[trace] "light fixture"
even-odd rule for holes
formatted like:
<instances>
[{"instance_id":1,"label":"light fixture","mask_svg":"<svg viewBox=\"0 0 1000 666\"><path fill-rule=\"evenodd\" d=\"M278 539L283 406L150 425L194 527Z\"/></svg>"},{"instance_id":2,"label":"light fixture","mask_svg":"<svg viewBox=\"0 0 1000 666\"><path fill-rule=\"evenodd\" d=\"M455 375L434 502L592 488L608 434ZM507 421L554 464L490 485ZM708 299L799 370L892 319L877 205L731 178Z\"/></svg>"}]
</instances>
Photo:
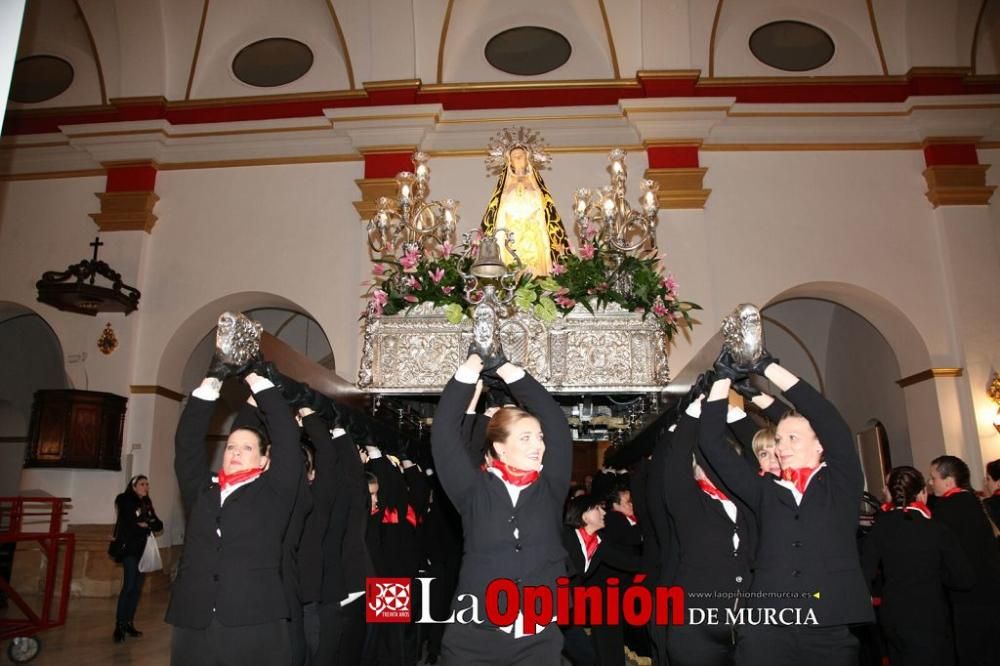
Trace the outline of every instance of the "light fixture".
<instances>
[{"instance_id":1,"label":"light fixture","mask_svg":"<svg viewBox=\"0 0 1000 666\"><path fill-rule=\"evenodd\" d=\"M464 290L466 302L476 306L473 315L473 330L475 342L485 352L499 348L499 334L500 320L511 315L510 304L513 300L520 279L523 266L514 248L514 233L502 227L496 229L493 234L483 234L477 243L473 242L471 233L464 234L463 241L471 254L478 247L478 254L469 269L469 274L463 274L465 282ZM505 249L515 260L513 268L508 266L501 260L497 235L504 234Z\"/></svg>"},{"instance_id":2,"label":"light fixture","mask_svg":"<svg viewBox=\"0 0 1000 666\"><path fill-rule=\"evenodd\" d=\"M999 433L1000 431L1000 373L994 372L990 385L987 392L989 396L998 406L998 410L993 419L993 424Z\"/></svg>"},{"instance_id":3,"label":"light fixture","mask_svg":"<svg viewBox=\"0 0 1000 666\"><path fill-rule=\"evenodd\" d=\"M396 175L397 198L381 197L377 200L375 213L367 224L368 242L373 252L381 256L388 255L414 253L438 247L452 238L459 219L458 210L459 203L451 198L441 201L428 201L430 170L427 164L427 153L417 152L412 155L414 170L401 172Z\"/></svg>"},{"instance_id":4,"label":"light fixture","mask_svg":"<svg viewBox=\"0 0 1000 666\"><path fill-rule=\"evenodd\" d=\"M94 316L99 312L120 312L127 315L136 310L141 295L139 291L123 282L120 274L112 269L108 264L97 259L99 247L103 245L98 237L90 244L94 249L92 258L70 266L64 271L46 271L36 285L38 292L37 300L57 308L59 310ZM110 281L111 287L98 286L95 282L98 275Z\"/></svg>"},{"instance_id":5,"label":"light fixture","mask_svg":"<svg viewBox=\"0 0 1000 666\"><path fill-rule=\"evenodd\" d=\"M626 182L627 178L626 155L624 150L616 147L609 155L608 171L610 176L610 184L599 189L581 188L574 195L574 212L581 239L594 238L607 243L620 252L633 252L648 243L655 246L655 232L658 210L657 193L659 186L654 180L643 180L640 185L639 211L633 210L626 200Z\"/></svg>"}]
</instances>

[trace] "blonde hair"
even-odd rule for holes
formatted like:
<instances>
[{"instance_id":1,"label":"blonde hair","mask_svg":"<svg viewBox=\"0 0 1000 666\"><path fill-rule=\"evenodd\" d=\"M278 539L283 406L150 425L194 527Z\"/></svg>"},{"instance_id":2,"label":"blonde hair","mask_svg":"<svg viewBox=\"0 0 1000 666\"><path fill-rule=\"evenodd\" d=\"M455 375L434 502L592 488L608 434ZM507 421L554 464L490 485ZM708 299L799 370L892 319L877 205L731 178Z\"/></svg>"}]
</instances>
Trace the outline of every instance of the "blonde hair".
<instances>
[{"instance_id":1,"label":"blonde hair","mask_svg":"<svg viewBox=\"0 0 1000 666\"><path fill-rule=\"evenodd\" d=\"M774 447L776 443L775 438L775 429L769 426L761 429L756 432L752 440L752 447L754 455L759 457L761 451L769 447Z\"/></svg>"}]
</instances>

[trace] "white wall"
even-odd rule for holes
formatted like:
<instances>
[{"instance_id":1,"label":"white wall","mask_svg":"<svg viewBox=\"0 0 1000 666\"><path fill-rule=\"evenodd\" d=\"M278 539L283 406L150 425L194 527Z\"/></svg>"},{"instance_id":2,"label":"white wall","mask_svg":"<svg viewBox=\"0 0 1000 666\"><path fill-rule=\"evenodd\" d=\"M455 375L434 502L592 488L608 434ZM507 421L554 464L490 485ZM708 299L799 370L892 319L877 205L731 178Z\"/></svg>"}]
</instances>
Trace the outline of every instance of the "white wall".
<instances>
[{"instance_id":1,"label":"white wall","mask_svg":"<svg viewBox=\"0 0 1000 666\"><path fill-rule=\"evenodd\" d=\"M931 368L966 366L960 332L943 319L939 305L951 297L942 286L942 261L935 228L939 221L924 196L923 161L920 151L747 152L702 152L712 194L704 211L662 211L657 240L681 286L681 297L705 306L690 340L678 338L670 357L675 376L714 334L722 317L741 301L764 305L790 289L829 290L861 304L847 303L882 332L896 351L901 376ZM151 235L134 232L104 234L102 256L143 292L139 311L127 319L119 315L94 319L45 310L66 354L88 351L86 370L89 388L127 395L132 383L181 390L184 365L223 308L284 307L308 313L323 329L337 358L338 374L353 380L359 359L363 282L370 277L362 225L351 203L360 196L353 181L363 175L359 162L162 171L157 182L159 220ZM104 189L104 178L6 182L0 185L0 299L28 305L34 301L34 282L43 270L63 267L88 255L95 228L86 215L98 208L93 193ZM126 453L136 442L135 469L148 469L160 509L174 524L167 529L175 540L182 536L180 514L164 507L177 505L172 470L172 437L180 405L162 396L131 396L126 426ZM477 226L493 187L479 156L433 158L432 196L460 199L463 230ZM74 497L74 522L111 522L110 493L125 482L115 472L43 471L31 482ZM567 216L573 190L606 182L604 153L557 154L545 178L563 216ZM981 446L961 409L938 416L947 433L961 433L958 449ZM106 320L113 323L122 347L108 358L96 352L95 344ZM646 157L641 153L629 155L631 200L635 200ZM963 279L974 279L978 269L956 257L952 269ZM946 446L939 435L923 427L920 433L941 451ZM81 368L68 367L74 385L82 387ZM976 325L990 325L992 313L977 318ZM981 214L996 221L996 205ZM948 400L939 390L930 400Z\"/></svg>"}]
</instances>

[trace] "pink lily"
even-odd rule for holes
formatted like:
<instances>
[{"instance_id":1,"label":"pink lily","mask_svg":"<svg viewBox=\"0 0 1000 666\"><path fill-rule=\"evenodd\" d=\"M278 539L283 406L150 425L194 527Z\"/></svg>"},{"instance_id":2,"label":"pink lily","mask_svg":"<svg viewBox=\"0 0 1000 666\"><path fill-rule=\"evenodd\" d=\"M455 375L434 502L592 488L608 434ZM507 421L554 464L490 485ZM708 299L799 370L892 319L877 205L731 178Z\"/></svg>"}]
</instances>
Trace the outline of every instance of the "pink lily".
<instances>
[{"instance_id":1,"label":"pink lily","mask_svg":"<svg viewBox=\"0 0 1000 666\"><path fill-rule=\"evenodd\" d=\"M414 270L420 259L420 252L406 252L400 260L400 264L403 266L404 270L410 271Z\"/></svg>"},{"instance_id":2,"label":"pink lily","mask_svg":"<svg viewBox=\"0 0 1000 666\"><path fill-rule=\"evenodd\" d=\"M419 289L423 287L419 279L412 275L406 277L405 283L409 288L414 289Z\"/></svg>"},{"instance_id":3,"label":"pink lily","mask_svg":"<svg viewBox=\"0 0 1000 666\"><path fill-rule=\"evenodd\" d=\"M429 271L428 274L431 278L434 284L438 284L443 278L446 272L440 267L433 271Z\"/></svg>"},{"instance_id":4,"label":"pink lily","mask_svg":"<svg viewBox=\"0 0 1000 666\"><path fill-rule=\"evenodd\" d=\"M446 258L451 256L453 247L449 241L445 240L441 245L441 252L442 258Z\"/></svg>"},{"instance_id":5,"label":"pink lily","mask_svg":"<svg viewBox=\"0 0 1000 666\"><path fill-rule=\"evenodd\" d=\"M442 287L442 291L445 295L449 295L453 292L454 288L453 286L444 286L446 287Z\"/></svg>"},{"instance_id":6,"label":"pink lily","mask_svg":"<svg viewBox=\"0 0 1000 666\"><path fill-rule=\"evenodd\" d=\"M596 247L587 240L581 247L579 251L579 255L586 260L590 260L594 258L595 252Z\"/></svg>"},{"instance_id":7,"label":"pink lily","mask_svg":"<svg viewBox=\"0 0 1000 666\"><path fill-rule=\"evenodd\" d=\"M556 275L560 275L566 273L566 266L557 262L552 264L551 274L555 276Z\"/></svg>"},{"instance_id":8,"label":"pink lily","mask_svg":"<svg viewBox=\"0 0 1000 666\"><path fill-rule=\"evenodd\" d=\"M419 299L415 296L411 294L408 294L403 297L405 301L409 302L410 303L418 303Z\"/></svg>"},{"instance_id":9,"label":"pink lily","mask_svg":"<svg viewBox=\"0 0 1000 666\"><path fill-rule=\"evenodd\" d=\"M385 271L385 265L380 263L373 264L373 274L376 276L382 276Z\"/></svg>"}]
</instances>

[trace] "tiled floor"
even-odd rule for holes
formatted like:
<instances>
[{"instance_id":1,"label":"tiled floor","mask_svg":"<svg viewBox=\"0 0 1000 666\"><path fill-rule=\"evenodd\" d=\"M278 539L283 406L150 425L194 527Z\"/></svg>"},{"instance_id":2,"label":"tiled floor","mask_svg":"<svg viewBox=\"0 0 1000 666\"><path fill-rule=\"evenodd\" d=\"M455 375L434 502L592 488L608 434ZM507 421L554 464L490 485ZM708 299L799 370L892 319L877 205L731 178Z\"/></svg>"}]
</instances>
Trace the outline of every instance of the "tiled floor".
<instances>
[{"instance_id":1,"label":"tiled floor","mask_svg":"<svg viewBox=\"0 0 1000 666\"><path fill-rule=\"evenodd\" d=\"M167 666L169 662L170 628L163 620L168 597L166 591L143 595L136 615L135 626L145 634L140 638L128 639L120 645L112 642L116 598L75 598L70 601L66 625L37 634L42 644L41 653L29 664L40 666L138 665L147 666ZM0 664L12 663L7 657L8 641L2 641ZM37 608L36 600L31 599L32 607Z\"/></svg>"}]
</instances>

